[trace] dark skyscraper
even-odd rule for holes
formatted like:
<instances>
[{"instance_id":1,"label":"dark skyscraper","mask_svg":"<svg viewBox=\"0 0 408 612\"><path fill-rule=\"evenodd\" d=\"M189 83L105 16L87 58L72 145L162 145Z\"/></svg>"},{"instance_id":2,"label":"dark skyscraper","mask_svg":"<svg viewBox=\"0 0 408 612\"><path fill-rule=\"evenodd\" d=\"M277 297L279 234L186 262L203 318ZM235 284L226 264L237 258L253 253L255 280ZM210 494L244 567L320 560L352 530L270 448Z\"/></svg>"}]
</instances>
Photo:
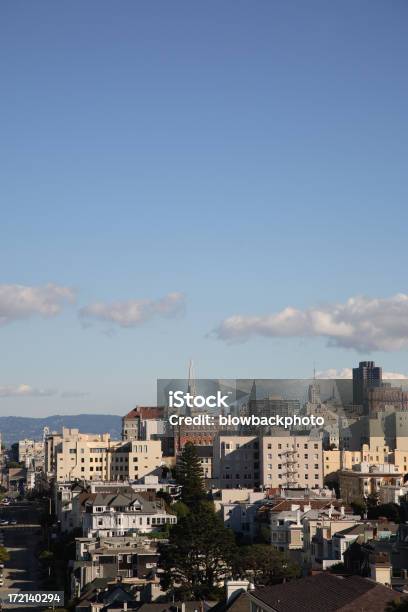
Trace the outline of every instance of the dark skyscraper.
<instances>
[{"instance_id":1,"label":"dark skyscraper","mask_svg":"<svg viewBox=\"0 0 408 612\"><path fill-rule=\"evenodd\" d=\"M365 405L367 397L367 389L370 387L379 387L382 383L382 368L375 365L375 361L361 361L358 368L353 368L353 404Z\"/></svg>"}]
</instances>

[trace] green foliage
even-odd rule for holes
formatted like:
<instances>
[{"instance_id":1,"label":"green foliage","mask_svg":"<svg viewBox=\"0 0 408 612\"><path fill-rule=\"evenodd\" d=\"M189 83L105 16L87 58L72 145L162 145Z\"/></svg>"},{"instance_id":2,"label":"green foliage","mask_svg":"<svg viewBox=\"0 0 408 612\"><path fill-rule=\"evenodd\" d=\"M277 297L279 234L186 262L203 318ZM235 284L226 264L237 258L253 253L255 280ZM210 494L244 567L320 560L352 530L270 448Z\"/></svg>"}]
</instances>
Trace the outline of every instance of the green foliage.
<instances>
[{"instance_id":1,"label":"green foliage","mask_svg":"<svg viewBox=\"0 0 408 612\"><path fill-rule=\"evenodd\" d=\"M54 559L54 555L52 551L48 550L44 550L39 554L39 558L42 564L47 567L52 565Z\"/></svg>"},{"instance_id":2,"label":"green foliage","mask_svg":"<svg viewBox=\"0 0 408 612\"><path fill-rule=\"evenodd\" d=\"M329 570L331 573L338 574L344 574L346 570L345 567L344 563L340 562L330 566Z\"/></svg>"},{"instance_id":3,"label":"green foliage","mask_svg":"<svg viewBox=\"0 0 408 612\"><path fill-rule=\"evenodd\" d=\"M173 503L170 509L170 511L178 517L178 519L185 517L190 511L188 506L184 503L180 501L176 501L178 502Z\"/></svg>"},{"instance_id":4,"label":"green foliage","mask_svg":"<svg viewBox=\"0 0 408 612\"><path fill-rule=\"evenodd\" d=\"M378 506L379 498L378 493L374 492L376 493L371 493L367 498L367 508L373 508L377 506Z\"/></svg>"},{"instance_id":5,"label":"green foliage","mask_svg":"<svg viewBox=\"0 0 408 612\"><path fill-rule=\"evenodd\" d=\"M235 560L235 572L239 575L249 579L257 585L272 585L281 582L286 579L291 579L300 576L300 568L297 564L290 560L281 552L269 544L255 544L247 546L241 547L238 555Z\"/></svg>"},{"instance_id":6,"label":"green foliage","mask_svg":"<svg viewBox=\"0 0 408 612\"><path fill-rule=\"evenodd\" d=\"M159 565L164 572L161 579L161 586L167 590L172 589L174 594L183 600L189 599L218 598L222 594L216 585L231 574L231 569L237 554L237 549L233 532L225 527L222 520L208 504L198 504L195 509L180 519L177 525L173 526L170 532L169 544L160 545L160 560Z\"/></svg>"},{"instance_id":7,"label":"green foliage","mask_svg":"<svg viewBox=\"0 0 408 612\"><path fill-rule=\"evenodd\" d=\"M361 498L356 498L352 500L351 504L350 504L353 510L353 514L363 516L364 514L367 510L366 505L363 499Z\"/></svg>"},{"instance_id":8,"label":"green foliage","mask_svg":"<svg viewBox=\"0 0 408 612\"><path fill-rule=\"evenodd\" d=\"M6 548L4 546L0 546L0 563L4 563L4 562L9 560L10 557L8 552Z\"/></svg>"},{"instance_id":9,"label":"green foliage","mask_svg":"<svg viewBox=\"0 0 408 612\"><path fill-rule=\"evenodd\" d=\"M402 520L401 514L401 510L400 506L394 503L389 503L385 504L381 504L374 507L368 507L368 519L376 519L380 517L384 517L393 522L398 523Z\"/></svg>"},{"instance_id":10,"label":"green foliage","mask_svg":"<svg viewBox=\"0 0 408 612\"><path fill-rule=\"evenodd\" d=\"M176 482L182 487L180 500L188 506L193 507L200 503L206 497L202 469L194 444L188 442L184 447L181 455L178 461L176 471Z\"/></svg>"}]
</instances>

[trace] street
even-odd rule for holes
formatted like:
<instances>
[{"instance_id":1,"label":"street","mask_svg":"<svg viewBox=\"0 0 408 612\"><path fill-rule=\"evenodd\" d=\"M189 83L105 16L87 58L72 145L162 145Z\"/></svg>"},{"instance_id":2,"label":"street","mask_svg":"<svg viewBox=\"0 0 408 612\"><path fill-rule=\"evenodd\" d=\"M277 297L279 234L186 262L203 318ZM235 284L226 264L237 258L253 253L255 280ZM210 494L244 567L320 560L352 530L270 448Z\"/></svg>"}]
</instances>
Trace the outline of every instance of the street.
<instances>
[{"instance_id":1,"label":"street","mask_svg":"<svg viewBox=\"0 0 408 612\"><path fill-rule=\"evenodd\" d=\"M6 506L0 506L0 521L5 520L9 521L17 520L17 525L0 526L0 530L3 535L4 545L9 552L10 558L5 564L3 576L4 583L1 592L5 589L18 591L27 590L40 590L40 570L37 556L37 547L41 537L41 529L39 524L38 509L36 505L23 502ZM9 610L8 606L2 607Z\"/></svg>"}]
</instances>

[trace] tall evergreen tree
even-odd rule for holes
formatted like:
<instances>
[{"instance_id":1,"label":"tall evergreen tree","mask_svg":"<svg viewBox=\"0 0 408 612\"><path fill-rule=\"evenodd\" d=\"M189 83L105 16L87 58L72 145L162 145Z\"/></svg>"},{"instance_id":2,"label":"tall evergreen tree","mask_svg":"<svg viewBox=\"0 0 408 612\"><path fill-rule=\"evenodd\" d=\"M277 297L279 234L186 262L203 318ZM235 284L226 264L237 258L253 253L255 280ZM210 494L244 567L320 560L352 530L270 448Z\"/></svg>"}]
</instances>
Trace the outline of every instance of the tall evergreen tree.
<instances>
[{"instance_id":1,"label":"tall evergreen tree","mask_svg":"<svg viewBox=\"0 0 408 612\"><path fill-rule=\"evenodd\" d=\"M182 487L181 496L181 501L190 507L198 505L205 497L205 491L202 468L197 454L196 447L189 441L184 447L181 455L178 461L176 471L176 481Z\"/></svg>"},{"instance_id":2,"label":"tall evergreen tree","mask_svg":"<svg viewBox=\"0 0 408 612\"><path fill-rule=\"evenodd\" d=\"M160 557L159 566L164 570L161 576L161 586L167 590L172 589L173 593L182 599L218 598L221 594L218 584L232 574L234 564L237 553L237 549L233 532L224 526L222 519L215 513L213 507L207 503L202 503L185 516L179 519L178 524L172 527L168 543L160 545Z\"/></svg>"}]
</instances>

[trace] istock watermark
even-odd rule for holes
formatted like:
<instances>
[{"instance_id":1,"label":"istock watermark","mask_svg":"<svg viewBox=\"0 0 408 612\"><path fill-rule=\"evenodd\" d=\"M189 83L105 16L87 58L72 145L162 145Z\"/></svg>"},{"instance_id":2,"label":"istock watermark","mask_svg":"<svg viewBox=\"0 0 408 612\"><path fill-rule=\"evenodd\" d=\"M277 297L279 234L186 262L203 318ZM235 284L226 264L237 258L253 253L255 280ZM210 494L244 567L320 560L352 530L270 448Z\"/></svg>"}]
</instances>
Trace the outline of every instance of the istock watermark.
<instances>
[{"instance_id":1,"label":"istock watermark","mask_svg":"<svg viewBox=\"0 0 408 612\"><path fill-rule=\"evenodd\" d=\"M164 406L167 422L171 426L215 427L220 430L247 430L255 428L302 430L317 428L324 429L327 416L333 430L333 417L332 410L336 411L337 416L341 415L341 395L344 391L344 383L338 390L333 381L318 381L311 379L190 379L157 379L157 406Z\"/></svg>"}]
</instances>

